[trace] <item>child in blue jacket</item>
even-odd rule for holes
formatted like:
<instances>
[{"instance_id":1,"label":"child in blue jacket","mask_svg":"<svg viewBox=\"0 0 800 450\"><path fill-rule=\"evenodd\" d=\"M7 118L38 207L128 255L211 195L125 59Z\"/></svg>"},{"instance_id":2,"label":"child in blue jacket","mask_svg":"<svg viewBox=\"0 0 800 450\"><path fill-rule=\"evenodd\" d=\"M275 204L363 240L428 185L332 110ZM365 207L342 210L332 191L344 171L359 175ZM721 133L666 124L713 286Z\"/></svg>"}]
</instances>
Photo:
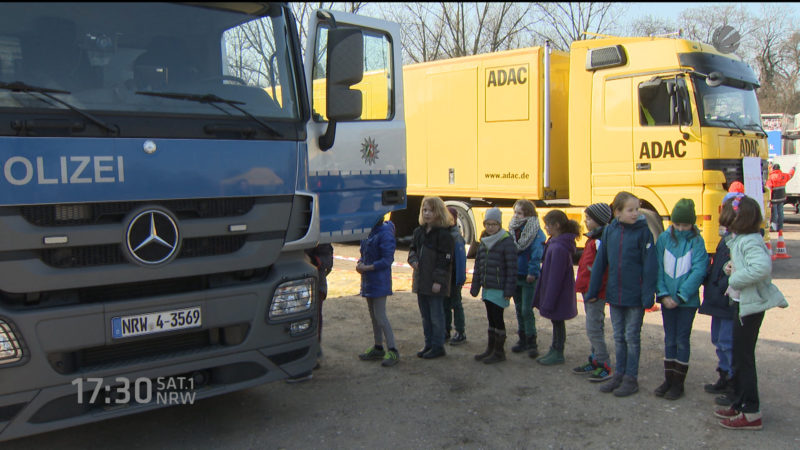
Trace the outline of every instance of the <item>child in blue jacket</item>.
<instances>
[{"instance_id":1,"label":"child in blue jacket","mask_svg":"<svg viewBox=\"0 0 800 450\"><path fill-rule=\"evenodd\" d=\"M514 214L509 224L509 231L517 250L517 274L516 291L513 297L515 305L518 328L517 334L520 340L510 349L516 354L527 350L530 357L535 358L539 356L533 306L533 298L541 271L541 264L544 251L545 234L540 228L539 219L534 205L531 201L524 199L518 199L513 206Z\"/></svg>"},{"instance_id":2,"label":"child in blue jacket","mask_svg":"<svg viewBox=\"0 0 800 450\"><path fill-rule=\"evenodd\" d=\"M690 199L680 199L673 208L671 216L672 225L657 238L656 249L658 261L657 299L662 305L662 316L665 346L664 367L665 381L654 390L655 395L671 401L683 396L685 378L689 367L690 347L690 338L693 321L700 305L699 290L705 276L708 259L704 241L695 225L696 217L694 202Z\"/></svg>"},{"instance_id":3,"label":"child in blue jacket","mask_svg":"<svg viewBox=\"0 0 800 450\"><path fill-rule=\"evenodd\" d=\"M639 213L639 199L629 192L621 191L615 197L611 205L615 217L603 232L601 240L604 244L600 247L593 265L589 288L584 298L591 302L597 299L603 280L604 272L608 269L605 301L609 304L615 344L616 367L614 377L600 388L601 392L609 393L613 391L615 396L622 397L638 392L638 369L641 344L640 337L644 314L644 310L653 307L658 268L653 236L649 229L644 215Z\"/></svg>"},{"instance_id":4,"label":"child in blue jacket","mask_svg":"<svg viewBox=\"0 0 800 450\"><path fill-rule=\"evenodd\" d=\"M374 339L375 344L358 357L363 360L382 360L382 366L394 366L399 360L399 352L396 347L392 329L386 313L386 301L388 296L392 295L392 279L391 266L393 262L396 247L395 230L394 224L390 221L384 221L382 216L373 227L367 238L361 241L360 248L361 256L357 263L356 269L361 275L361 290L360 295L366 299L372 324ZM383 349L384 336L387 350Z\"/></svg>"},{"instance_id":5,"label":"child in blue jacket","mask_svg":"<svg viewBox=\"0 0 800 450\"><path fill-rule=\"evenodd\" d=\"M449 297L445 299L444 304L445 329L446 331L445 340L449 340L451 346L456 346L462 344L466 341L465 326L465 317L463 308L461 291L466 279L466 259L465 242L459 231L457 220L458 216L457 211L452 207L447 207L448 211L453 218L454 224L449 229L454 241L453 273L451 281L452 285L451 293ZM451 339L450 337L451 325L455 326L455 332Z\"/></svg>"}]
</instances>

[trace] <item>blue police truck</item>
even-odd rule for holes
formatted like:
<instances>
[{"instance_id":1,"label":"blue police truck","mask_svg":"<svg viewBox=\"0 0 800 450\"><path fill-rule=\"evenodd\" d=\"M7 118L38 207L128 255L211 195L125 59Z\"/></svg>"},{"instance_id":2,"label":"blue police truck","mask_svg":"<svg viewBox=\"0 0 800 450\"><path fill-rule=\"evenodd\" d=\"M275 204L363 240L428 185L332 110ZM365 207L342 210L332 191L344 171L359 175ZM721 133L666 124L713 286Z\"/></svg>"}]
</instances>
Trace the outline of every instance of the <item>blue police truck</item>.
<instances>
[{"instance_id":1,"label":"blue police truck","mask_svg":"<svg viewBox=\"0 0 800 450\"><path fill-rule=\"evenodd\" d=\"M307 50L302 52L297 23L286 3L219 3L181 4L153 3L1 3L0 13L0 441L200 399L306 373L317 363L317 271L303 252L319 243L361 239L381 215L405 206L406 175L399 28L393 23L329 11L317 11L308 22ZM359 85L365 74L385 74L385 84L366 90ZM386 106L365 114L362 107L372 95L386 95Z\"/></svg>"}]
</instances>

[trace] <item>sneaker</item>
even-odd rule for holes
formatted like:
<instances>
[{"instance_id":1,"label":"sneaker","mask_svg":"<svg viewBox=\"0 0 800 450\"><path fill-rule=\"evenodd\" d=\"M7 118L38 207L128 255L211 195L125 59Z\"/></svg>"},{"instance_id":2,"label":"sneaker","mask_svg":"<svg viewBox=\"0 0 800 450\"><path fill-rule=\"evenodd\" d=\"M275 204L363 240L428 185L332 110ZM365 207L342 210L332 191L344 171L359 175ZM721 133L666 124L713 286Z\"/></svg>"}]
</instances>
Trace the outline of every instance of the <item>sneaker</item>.
<instances>
[{"instance_id":1,"label":"sneaker","mask_svg":"<svg viewBox=\"0 0 800 450\"><path fill-rule=\"evenodd\" d=\"M363 353L357 356L362 360L366 361L371 360L382 360L385 355L385 351L382 349L378 349L374 346L369 348Z\"/></svg>"},{"instance_id":2,"label":"sneaker","mask_svg":"<svg viewBox=\"0 0 800 450\"><path fill-rule=\"evenodd\" d=\"M309 371L286 379L285 382L288 383L292 384L293 383L297 383L307 381L312 379L313 375L310 370Z\"/></svg>"},{"instance_id":3,"label":"sneaker","mask_svg":"<svg viewBox=\"0 0 800 450\"><path fill-rule=\"evenodd\" d=\"M742 413L737 416L723 420L719 422L720 426L728 429L751 430L762 430L762 421L759 413L750 414ZM747 415L751 416L752 420L747 419Z\"/></svg>"},{"instance_id":4,"label":"sneaker","mask_svg":"<svg viewBox=\"0 0 800 450\"><path fill-rule=\"evenodd\" d=\"M573 368L572 371L573 373L581 375L586 375L591 373L597 368L592 361L591 357L589 357L589 362L577 367Z\"/></svg>"},{"instance_id":5,"label":"sneaker","mask_svg":"<svg viewBox=\"0 0 800 450\"><path fill-rule=\"evenodd\" d=\"M453 346L461 345L461 344L465 343L466 339L466 335L457 331L456 331L453 336L450 340L450 345Z\"/></svg>"},{"instance_id":6,"label":"sneaker","mask_svg":"<svg viewBox=\"0 0 800 450\"><path fill-rule=\"evenodd\" d=\"M724 395L717 396L714 401L716 405L723 406L731 406L733 403L733 399L728 394L724 394Z\"/></svg>"},{"instance_id":7,"label":"sneaker","mask_svg":"<svg viewBox=\"0 0 800 450\"><path fill-rule=\"evenodd\" d=\"M718 409L714 411L714 416L721 419L729 419L734 418L741 414L740 412L731 407L727 407L729 408Z\"/></svg>"},{"instance_id":8,"label":"sneaker","mask_svg":"<svg viewBox=\"0 0 800 450\"><path fill-rule=\"evenodd\" d=\"M396 365L399 361L399 352L392 350L386 352L381 365L385 367L390 367Z\"/></svg>"},{"instance_id":9,"label":"sneaker","mask_svg":"<svg viewBox=\"0 0 800 450\"><path fill-rule=\"evenodd\" d=\"M612 378L612 369L608 365L604 363L603 366L598 367L590 373L588 380L592 382L601 382L606 381Z\"/></svg>"}]
</instances>

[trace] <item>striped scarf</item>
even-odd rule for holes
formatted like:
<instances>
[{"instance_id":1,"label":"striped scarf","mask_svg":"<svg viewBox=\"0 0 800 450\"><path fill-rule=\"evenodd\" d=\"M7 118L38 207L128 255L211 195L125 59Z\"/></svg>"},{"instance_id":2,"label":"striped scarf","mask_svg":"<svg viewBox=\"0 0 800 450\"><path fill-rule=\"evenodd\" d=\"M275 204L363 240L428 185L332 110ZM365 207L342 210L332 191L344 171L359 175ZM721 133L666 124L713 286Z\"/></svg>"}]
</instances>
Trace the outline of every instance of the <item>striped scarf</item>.
<instances>
[{"instance_id":1,"label":"striped scarf","mask_svg":"<svg viewBox=\"0 0 800 450\"><path fill-rule=\"evenodd\" d=\"M509 224L509 230L518 251L523 251L531 245L540 228L538 217L533 216L521 219L512 218ZM521 228L519 238L517 238L517 231Z\"/></svg>"}]
</instances>

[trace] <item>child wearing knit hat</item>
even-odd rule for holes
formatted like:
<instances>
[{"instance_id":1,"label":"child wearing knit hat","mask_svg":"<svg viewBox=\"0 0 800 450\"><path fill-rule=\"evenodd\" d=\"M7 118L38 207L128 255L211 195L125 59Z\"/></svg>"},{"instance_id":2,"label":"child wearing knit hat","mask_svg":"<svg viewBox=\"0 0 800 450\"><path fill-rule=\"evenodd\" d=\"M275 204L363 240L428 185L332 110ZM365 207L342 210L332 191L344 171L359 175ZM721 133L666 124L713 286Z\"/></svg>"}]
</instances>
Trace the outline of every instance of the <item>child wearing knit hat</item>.
<instances>
[{"instance_id":1,"label":"child wearing knit hat","mask_svg":"<svg viewBox=\"0 0 800 450\"><path fill-rule=\"evenodd\" d=\"M705 277L708 264L708 257L703 239L695 225L696 217L694 202L690 199L680 199L673 208L671 216L672 225L658 237L656 244L656 253L658 260L658 271L656 297L662 305L662 317L665 336L664 367L665 381L654 390L655 395L670 400L675 400L683 395L685 378L689 367L690 345L690 337L693 321L700 304L699 289Z\"/></svg>"},{"instance_id":2,"label":"child wearing knit hat","mask_svg":"<svg viewBox=\"0 0 800 450\"><path fill-rule=\"evenodd\" d=\"M600 382L610 379L612 375L612 370L610 364L610 356L605 341L604 329L605 311L605 293L607 278L606 271L598 296L594 299L587 299L585 295L589 288L592 266L601 243L600 238L606 225L612 220L612 209L607 203L596 203L588 206L584 211L587 240L582 254L578 263L578 270L575 285L576 293L581 293L584 297L584 305L586 321L586 332L591 348L591 352L586 363L573 369L573 373L589 375L589 381Z\"/></svg>"}]
</instances>

